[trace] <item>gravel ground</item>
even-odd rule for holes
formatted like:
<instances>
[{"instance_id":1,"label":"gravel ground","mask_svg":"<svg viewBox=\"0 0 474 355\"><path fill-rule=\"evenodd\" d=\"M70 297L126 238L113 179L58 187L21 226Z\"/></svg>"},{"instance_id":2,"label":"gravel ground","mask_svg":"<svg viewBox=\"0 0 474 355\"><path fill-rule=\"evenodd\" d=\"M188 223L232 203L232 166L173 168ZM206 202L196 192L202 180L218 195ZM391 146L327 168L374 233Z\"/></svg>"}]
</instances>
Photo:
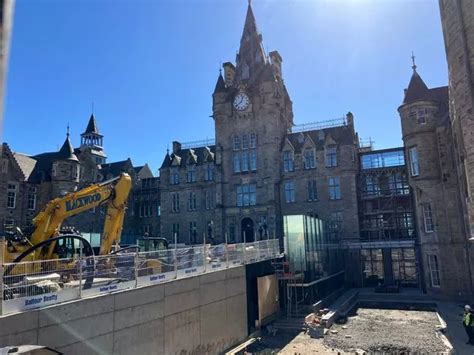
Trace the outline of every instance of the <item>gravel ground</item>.
<instances>
[{"instance_id":1,"label":"gravel ground","mask_svg":"<svg viewBox=\"0 0 474 355\"><path fill-rule=\"evenodd\" d=\"M418 311L390 310L359 308L354 316L350 316L345 324L334 324L330 329L323 342L327 347L347 351L363 350L369 352L383 352L393 354L404 353L433 353L447 351L447 347L435 329L439 322L435 312Z\"/></svg>"}]
</instances>

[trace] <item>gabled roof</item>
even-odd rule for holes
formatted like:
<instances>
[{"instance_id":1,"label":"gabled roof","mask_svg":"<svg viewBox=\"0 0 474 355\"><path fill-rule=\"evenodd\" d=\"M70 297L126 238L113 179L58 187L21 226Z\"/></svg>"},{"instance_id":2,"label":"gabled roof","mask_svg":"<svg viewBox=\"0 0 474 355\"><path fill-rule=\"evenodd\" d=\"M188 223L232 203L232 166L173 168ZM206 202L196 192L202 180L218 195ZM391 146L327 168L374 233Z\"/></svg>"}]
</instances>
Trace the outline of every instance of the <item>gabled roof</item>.
<instances>
[{"instance_id":1,"label":"gabled roof","mask_svg":"<svg viewBox=\"0 0 474 355\"><path fill-rule=\"evenodd\" d=\"M295 153L301 153L306 142L309 137L312 140L317 150L323 150L328 142L326 138L330 136L329 141L339 145L350 145L355 144L356 140L354 136L353 131L349 126L340 126L338 127L334 127L316 130L304 131L304 132L290 133L285 136L288 141L294 148ZM305 140L302 142L300 137L301 133L305 134Z\"/></svg>"},{"instance_id":2,"label":"gabled roof","mask_svg":"<svg viewBox=\"0 0 474 355\"><path fill-rule=\"evenodd\" d=\"M186 149L182 149L176 152L171 154L167 153L162 164L160 169L169 167L174 166L185 166L187 162L190 155L194 155L196 159L196 165L201 165L214 162L215 152L215 145L205 147L199 147ZM173 161L177 163L173 164Z\"/></svg>"},{"instance_id":3,"label":"gabled roof","mask_svg":"<svg viewBox=\"0 0 474 355\"><path fill-rule=\"evenodd\" d=\"M13 154L25 178L25 181L29 179L37 163L37 161L31 157L25 154L15 152Z\"/></svg>"}]
</instances>

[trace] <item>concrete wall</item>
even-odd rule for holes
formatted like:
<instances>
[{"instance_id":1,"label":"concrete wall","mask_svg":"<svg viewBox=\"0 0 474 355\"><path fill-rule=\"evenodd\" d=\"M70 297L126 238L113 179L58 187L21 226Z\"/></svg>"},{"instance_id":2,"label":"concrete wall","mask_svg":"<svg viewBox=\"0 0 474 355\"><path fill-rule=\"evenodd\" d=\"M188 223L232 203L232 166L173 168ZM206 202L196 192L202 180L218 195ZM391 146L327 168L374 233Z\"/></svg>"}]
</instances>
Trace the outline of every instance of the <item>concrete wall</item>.
<instances>
[{"instance_id":1,"label":"concrete wall","mask_svg":"<svg viewBox=\"0 0 474 355\"><path fill-rule=\"evenodd\" d=\"M247 312L245 266L152 286L146 287L50 307L40 310L0 317L0 347L9 345L32 344L46 345L68 354L215 354L236 343L247 336Z\"/></svg>"}]
</instances>

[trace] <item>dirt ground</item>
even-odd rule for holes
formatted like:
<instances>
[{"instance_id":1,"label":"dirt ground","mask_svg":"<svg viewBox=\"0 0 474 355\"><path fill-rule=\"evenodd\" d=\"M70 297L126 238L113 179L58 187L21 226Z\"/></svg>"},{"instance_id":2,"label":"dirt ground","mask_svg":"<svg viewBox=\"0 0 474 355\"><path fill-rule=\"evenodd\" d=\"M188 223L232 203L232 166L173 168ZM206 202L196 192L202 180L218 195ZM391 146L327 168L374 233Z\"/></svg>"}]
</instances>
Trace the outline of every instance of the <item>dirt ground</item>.
<instances>
[{"instance_id":1,"label":"dirt ground","mask_svg":"<svg viewBox=\"0 0 474 355\"><path fill-rule=\"evenodd\" d=\"M440 333L436 331L439 321L436 312L397 310L369 309L359 308L356 314L348 318L346 324L334 324L324 339L324 345L346 351L363 350L369 352L410 353L420 352L425 353L433 353L447 351L448 349Z\"/></svg>"},{"instance_id":2,"label":"dirt ground","mask_svg":"<svg viewBox=\"0 0 474 355\"><path fill-rule=\"evenodd\" d=\"M442 352L450 350L440 333L435 330L439 322L436 312L374 309L368 309L360 308L351 316L339 324L333 324L323 339L314 339L303 332L285 332L281 330L273 337L269 335L263 335L262 340L265 345L264 350L253 352L253 354L274 354L293 355L316 354L351 354L367 352L372 353L397 354L424 353L429 354Z\"/></svg>"}]
</instances>

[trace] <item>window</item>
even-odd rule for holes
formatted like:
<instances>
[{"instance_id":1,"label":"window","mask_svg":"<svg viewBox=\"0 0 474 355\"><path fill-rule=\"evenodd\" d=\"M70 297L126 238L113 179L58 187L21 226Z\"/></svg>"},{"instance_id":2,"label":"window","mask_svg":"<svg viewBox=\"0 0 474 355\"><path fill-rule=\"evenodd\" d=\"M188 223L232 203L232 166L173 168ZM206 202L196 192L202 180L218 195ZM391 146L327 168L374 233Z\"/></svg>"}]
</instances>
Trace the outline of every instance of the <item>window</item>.
<instances>
[{"instance_id":1,"label":"window","mask_svg":"<svg viewBox=\"0 0 474 355\"><path fill-rule=\"evenodd\" d=\"M293 181L288 181L284 183L285 198L285 202L287 203L291 203L295 202L295 182Z\"/></svg>"},{"instance_id":2,"label":"window","mask_svg":"<svg viewBox=\"0 0 474 355\"><path fill-rule=\"evenodd\" d=\"M409 149L409 156L410 162L411 176L417 176L420 174L419 167L418 155L417 151L417 147L413 147Z\"/></svg>"},{"instance_id":3,"label":"window","mask_svg":"<svg viewBox=\"0 0 474 355\"><path fill-rule=\"evenodd\" d=\"M215 195L213 190L207 190L205 193L205 206L207 210L216 208L215 207L215 199L214 197Z\"/></svg>"},{"instance_id":4,"label":"window","mask_svg":"<svg viewBox=\"0 0 474 355\"><path fill-rule=\"evenodd\" d=\"M256 171L257 169L257 159L256 150L252 150L249 152L250 156L250 171Z\"/></svg>"},{"instance_id":5,"label":"window","mask_svg":"<svg viewBox=\"0 0 474 355\"><path fill-rule=\"evenodd\" d=\"M308 201L316 201L317 199L317 191L316 180L309 180L307 183Z\"/></svg>"},{"instance_id":6,"label":"window","mask_svg":"<svg viewBox=\"0 0 474 355\"><path fill-rule=\"evenodd\" d=\"M205 181L210 181L214 180L214 165L212 164L206 164L205 167Z\"/></svg>"},{"instance_id":7,"label":"window","mask_svg":"<svg viewBox=\"0 0 474 355\"><path fill-rule=\"evenodd\" d=\"M170 184L174 185L179 184L179 170L176 168L172 168L170 172Z\"/></svg>"},{"instance_id":8,"label":"window","mask_svg":"<svg viewBox=\"0 0 474 355\"><path fill-rule=\"evenodd\" d=\"M189 222L189 240L191 244L196 244L197 242L197 225L196 221L193 221Z\"/></svg>"},{"instance_id":9,"label":"window","mask_svg":"<svg viewBox=\"0 0 474 355\"><path fill-rule=\"evenodd\" d=\"M365 177L365 196L379 196L381 192L377 176L369 175Z\"/></svg>"},{"instance_id":10,"label":"window","mask_svg":"<svg viewBox=\"0 0 474 355\"><path fill-rule=\"evenodd\" d=\"M195 165L189 165L187 168L187 183L196 182L196 169Z\"/></svg>"},{"instance_id":11,"label":"window","mask_svg":"<svg viewBox=\"0 0 474 355\"><path fill-rule=\"evenodd\" d=\"M150 203L148 202L143 202L140 204L139 213L139 217L151 217L152 215L152 207Z\"/></svg>"},{"instance_id":12,"label":"window","mask_svg":"<svg viewBox=\"0 0 474 355\"><path fill-rule=\"evenodd\" d=\"M327 146L325 150L326 158L326 167L334 167L338 165L337 162L337 147L335 146Z\"/></svg>"},{"instance_id":13,"label":"window","mask_svg":"<svg viewBox=\"0 0 474 355\"><path fill-rule=\"evenodd\" d=\"M335 177L333 178L329 178L329 199L332 200L336 200L341 199L340 183L340 179L339 177Z\"/></svg>"},{"instance_id":14,"label":"window","mask_svg":"<svg viewBox=\"0 0 474 355\"><path fill-rule=\"evenodd\" d=\"M243 136L242 134L242 149L247 149L249 148L249 144L248 137L245 133Z\"/></svg>"},{"instance_id":15,"label":"window","mask_svg":"<svg viewBox=\"0 0 474 355\"><path fill-rule=\"evenodd\" d=\"M237 206L241 207L244 206L249 206L256 205L256 185L254 184L244 184L237 187Z\"/></svg>"},{"instance_id":16,"label":"window","mask_svg":"<svg viewBox=\"0 0 474 355\"><path fill-rule=\"evenodd\" d=\"M428 109L424 108L422 109L418 109L417 112L417 118L418 124L425 124L426 122L427 115L428 113Z\"/></svg>"},{"instance_id":17,"label":"window","mask_svg":"<svg viewBox=\"0 0 474 355\"><path fill-rule=\"evenodd\" d=\"M172 196L172 212L179 212L180 208L179 197L179 193L173 193Z\"/></svg>"},{"instance_id":18,"label":"window","mask_svg":"<svg viewBox=\"0 0 474 355\"><path fill-rule=\"evenodd\" d=\"M434 224L432 211L431 206L429 203L425 203L421 205L425 232L428 233L434 232Z\"/></svg>"},{"instance_id":19,"label":"window","mask_svg":"<svg viewBox=\"0 0 474 355\"><path fill-rule=\"evenodd\" d=\"M7 191L7 208L13 209L16 207L16 203L17 185L15 184L8 184Z\"/></svg>"},{"instance_id":20,"label":"window","mask_svg":"<svg viewBox=\"0 0 474 355\"><path fill-rule=\"evenodd\" d=\"M8 165L9 161L6 159L2 159L1 164L1 173L5 173L5 175L8 171Z\"/></svg>"},{"instance_id":21,"label":"window","mask_svg":"<svg viewBox=\"0 0 474 355\"><path fill-rule=\"evenodd\" d=\"M283 155L284 169L285 172L289 172L294 171L294 165L293 154L291 151L287 150L288 151L284 151Z\"/></svg>"},{"instance_id":22,"label":"window","mask_svg":"<svg viewBox=\"0 0 474 355\"><path fill-rule=\"evenodd\" d=\"M390 192L391 194L400 195L408 195L409 193L409 186L405 176L400 173L394 173L390 175L389 176L389 186Z\"/></svg>"},{"instance_id":23,"label":"window","mask_svg":"<svg viewBox=\"0 0 474 355\"><path fill-rule=\"evenodd\" d=\"M440 287L440 281L439 266L438 262L437 257L436 255L427 255L428 265L430 276L431 286L434 287Z\"/></svg>"},{"instance_id":24,"label":"window","mask_svg":"<svg viewBox=\"0 0 474 355\"><path fill-rule=\"evenodd\" d=\"M35 210L36 208L37 192L37 188L35 187L30 186L28 189L28 197L27 206L28 210Z\"/></svg>"},{"instance_id":25,"label":"window","mask_svg":"<svg viewBox=\"0 0 474 355\"><path fill-rule=\"evenodd\" d=\"M157 205L157 215L158 217L161 216L161 207L159 202Z\"/></svg>"},{"instance_id":26,"label":"window","mask_svg":"<svg viewBox=\"0 0 474 355\"><path fill-rule=\"evenodd\" d=\"M242 152L241 158L241 170L242 172L246 172L249 171L249 153L247 152Z\"/></svg>"},{"instance_id":27,"label":"window","mask_svg":"<svg viewBox=\"0 0 474 355\"><path fill-rule=\"evenodd\" d=\"M172 228L173 239L174 237L176 241L179 242L179 231L180 233L179 223L173 223Z\"/></svg>"},{"instance_id":28,"label":"window","mask_svg":"<svg viewBox=\"0 0 474 355\"><path fill-rule=\"evenodd\" d=\"M188 202L188 211L192 211L196 210L196 194L195 192L191 192L189 193Z\"/></svg>"},{"instance_id":29,"label":"window","mask_svg":"<svg viewBox=\"0 0 474 355\"><path fill-rule=\"evenodd\" d=\"M307 169L311 169L315 168L315 156L314 149L306 149L304 153L304 168Z\"/></svg>"},{"instance_id":30,"label":"window","mask_svg":"<svg viewBox=\"0 0 474 355\"><path fill-rule=\"evenodd\" d=\"M241 171L240 159L240 155L237 153L235 154L234 155L233 159L234 165L233 163L234 169L234 173L237 173Z\"/></svg>"},{"instance_id":31,"label":"window","mask_svg":"<svg viewBox=\"0 0 474 355\"><path fill-rule=\"evenodd\" d=\"M234 136L233 143L233 150L236 151L241 149L241 147L240 136L236 136L238 135Z\"/></svg>"},{"instance_id":32,"label":"window","mask_svg":"<svg viewBox=\"0 0 474 355\"><path fill-rule=\"evenodd\" d=\"M256 148L256 135L255 133L251 133L250 136L250 148Z\"/></svg>"}]
</instances>

